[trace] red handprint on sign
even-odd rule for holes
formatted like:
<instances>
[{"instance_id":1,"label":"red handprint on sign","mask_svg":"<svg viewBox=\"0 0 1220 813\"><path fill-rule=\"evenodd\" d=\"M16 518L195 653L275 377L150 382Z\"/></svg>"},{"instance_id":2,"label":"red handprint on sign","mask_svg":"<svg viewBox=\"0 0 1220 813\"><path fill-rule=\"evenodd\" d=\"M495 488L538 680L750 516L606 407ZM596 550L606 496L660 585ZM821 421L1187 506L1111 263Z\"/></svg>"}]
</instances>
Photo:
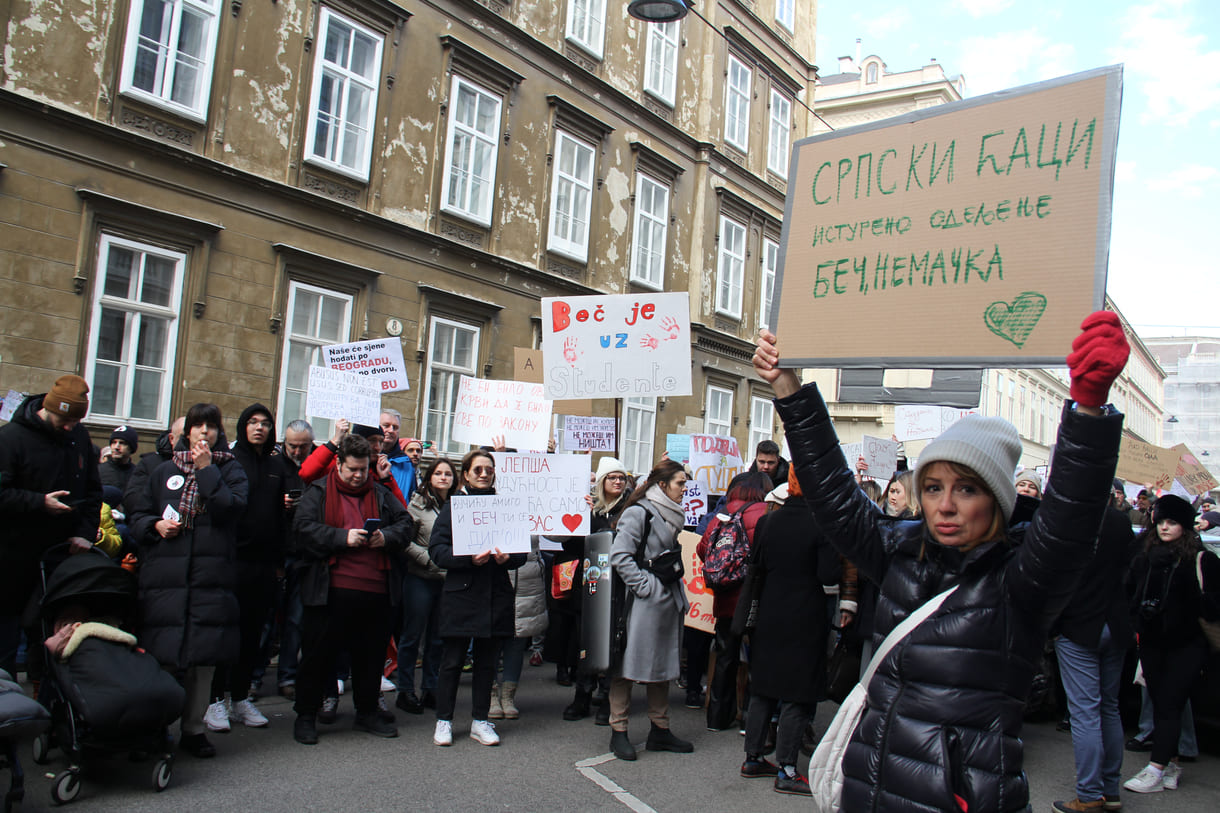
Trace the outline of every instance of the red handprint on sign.
<instances>
[{"instance_id":1,"label":"red handprint on sign","mask_svg":"<svg viewBox=\"0 0 1220 813\"><path fill-rule=\"evenodd\" d=\"M640 346L643 348L654 350L659 346L659 340L650 334L647 334L640 339Z\"/></svg>"},{"instance_id":2,"label":"red handprint on sign","mask_svg":"<svg viewBox=\"0 0 1220 813\"><path fill-rule=\"evenodd\" d=\"M577 359L579 354L576 348L577 344L576 338L570 336L564 341L563 358L570 364L575 365Z\"/></svg>"},{"instance_id":3,"label":"red handprint on sign","mask_svg":"<svg viewBox=\"0 0 1220 813\"><path fill-rule=\"evenodd\" d=\"M661 328L667 332L666 340L672 340L678 338L680 331L680 327L674 318L667 316L661 322Z\"/></svg>"}]
</instances>

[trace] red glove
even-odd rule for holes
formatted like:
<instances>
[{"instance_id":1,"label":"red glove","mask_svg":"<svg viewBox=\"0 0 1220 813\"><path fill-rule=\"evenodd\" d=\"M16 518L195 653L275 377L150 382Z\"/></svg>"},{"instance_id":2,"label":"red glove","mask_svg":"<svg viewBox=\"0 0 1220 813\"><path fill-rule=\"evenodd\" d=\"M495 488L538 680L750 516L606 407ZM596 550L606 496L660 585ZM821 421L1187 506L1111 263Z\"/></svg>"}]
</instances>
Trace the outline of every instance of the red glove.
<instances>
[{"instance_id":1,"label":"red glove","mask_svg":"<svg viewBox=\"0 0 1220 813\"><path fill-rule=\"evenodd\" d=\"M1070 395L1078 404L1089 407L1099 407L1106 402L1110 387L1126 364L1130 349L1117 314L1109 311L1098 311L1089 315L1081 324L1082 332L1072 343L1073 352L1066 359L1071 379Z\"/></svg>"}]
</instances>

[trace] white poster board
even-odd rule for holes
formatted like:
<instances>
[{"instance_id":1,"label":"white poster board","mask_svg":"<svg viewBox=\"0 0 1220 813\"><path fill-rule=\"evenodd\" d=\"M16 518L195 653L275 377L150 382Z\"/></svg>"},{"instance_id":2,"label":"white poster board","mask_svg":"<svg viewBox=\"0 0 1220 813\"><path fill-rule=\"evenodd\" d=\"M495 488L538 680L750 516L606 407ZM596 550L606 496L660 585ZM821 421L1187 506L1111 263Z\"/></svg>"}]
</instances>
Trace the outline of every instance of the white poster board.
<instances>
[{"instance_id":1,"label":"white poster board","mask_svg":"<svg viewBox=\"0 0 1220 813\"><path fill-rule=\"evenodd\" d=\"M382 392L392 392L409 390L409 383L400 340L396 336L362 342L322 346L324 365L330 368L358 374L378 381Z\"/></svg>"},{"instance_id":2,"label":"white poster board","mask_svg":"<svg viewBox=\"0 0 1220 813\"><path fill-rule=\"evenodd\" d=\"M855 442L839 443L843 453L849 469L853 472L853 474L857 472L857 466L859 458L863 455L863 443L859 441ZM865 472L869 477L873 476L871 472Z\"/></svg>"},{"instance_id":3,"label":"white poster board","mask_svg":"<svg viewBox=\"0 0 1220 813\"><path fill-rule=\"evenodd\" d=\"M566 451L616 451L616 422L614 417L589 417L568 415L563 417L563 439L562 448Z\"/></svg>"},{"instance_id":4,"label":"white poster board","mask_svg":"<svg viewBox=\"0 0 1220 813\"><path fill-rule=\"evenodd\" d=\"M505 553L527 553L531 550L530 531L531 521L525 497L521 495L455 495L450 501L451 508L453 551L455 555L473 555L497 549Z\"/></svg>"},{"instance_id":5,"label":"white poster board","mask_svg":"<svg viewBox=\"0 0 1220 813\"><path fill-rule=\"evenodd\" d=\"M456 408L453 421L452 438L456 441L479 445L491 445L493 437L502 436L507 447L530 449L546 449L550 435L551 403L544 396L543 385L525 382L483 379L461 376Z\"/></svg>"},{"instance_id":6,"label":"white poster board","mask_svg":"<svg viewBox=\"0 0 1220 813\"><path fill-rule=\"evenodd\" d=\"M899 441L923 440L937 437L955 423L968 415L977 414L979 410L929 405L896 405L895 410L895 426L894 437Z\"/></svg>"},{"instance_id":7,"label":"white poster board","mask_svg":"<svg viewBox=\"0 0 1220 813\"><path fill-rule=\"evenodd\" d=\"M703 485L698 480L688 480L683 499L683 507L685 516L684 523L687 527L697 525L699 521L712 507L708 505L706 492Z\"/></svg>"},{"instance_id":8,"label":"white poster board","mask_svg":"<svg viewBox=\"0 0 1220 813\"><path fill-rule=\"evenodd\" d=\"M745 468L737 441L733 437L703 434L691 434L689 465L694 474L694 480L698 482L706 495L723 494L727 492L729 482Z\"/></svg>"},{"instance_id":9,"label":"white poster board","mask_svg":"<svg viewBox=\"0 0 1220 813\"><path fill-rule=\"evenodd\" d=\"M587 455L527 454L495 452L497 494L516 496L523 498L530 521L529 533L555 535L588 535L590 531L590 510L585 498L590 492L591 474L591 457Z\"/></svg>"},{"instance_id":10,"label":"white poster board","mask_svg":"<svg viewBox=\"0 0 1220 813\"><path fill-rule=\"evenodd\" d=\"M686 292L542 298L544 379L548 399L690 396L691 392L691 344L689 296Z\"/></svg>"},{"instance_id":11,"label":"white poster board","mask_svg":"<svg viewBox=\"0 0 1220 813\"><path fill-rule=\"evenodd\" d=\"M891 440L868 435L864 435L861 442L862 454L868 466L867 474L874 479L888 481L893 475L897 468L897 462L898 442ZM854 460L848 463L854 466Z\"/></svg>"},{"instance_id":12,"label":"white poster board","mask_svg":"<svg viewBox=\"0 0 1220 813\"><path fill-rule=\"evenodd\" d=\"M306 414L312 417L334 419L346 419L353 423L374 426L379 426L381 390L378 383L368 377L321 366L311 366L306 401Z\"/></svg>"},{"instance_id":13,"label":"white poster board","mask_svg":"<svg viewBox=\"0 0 1220 813\"><path fill-rule=\"evenodd\" d=\"M26 395L13 389L9 389L4 397L2 405L0 405L0 420L7 421L11 421L14 414L18 406L23 402Z\"/></svg>"}]
</instances>

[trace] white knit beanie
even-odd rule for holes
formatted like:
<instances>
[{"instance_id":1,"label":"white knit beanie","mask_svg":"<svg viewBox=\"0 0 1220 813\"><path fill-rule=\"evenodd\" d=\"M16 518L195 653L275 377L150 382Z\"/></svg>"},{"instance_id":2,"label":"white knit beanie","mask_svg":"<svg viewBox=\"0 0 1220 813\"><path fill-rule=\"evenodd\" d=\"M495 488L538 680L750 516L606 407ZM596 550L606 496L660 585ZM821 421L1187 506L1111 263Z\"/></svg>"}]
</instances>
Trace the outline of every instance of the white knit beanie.
<instances>
[{"instance_id":1,"label":"white knit beanie","mask_svg":"<svg viewBox=\"0 0 1220 813\"><path fill-rule=\"evenodd\" d=\"M1006 520L1011 518L1016 500L1015 482L1013 476L1022 452L1022 447L1018 433L1014 426L1002 418L970 415L955 423L925 448L919 457L915 483L919 483L923 470L930 464L941 461L958 463L974 471L997 499Z\"/></svg>"},{"instance_id":2,"label":"white knit beanie","mask_svg":"<svg viewBox=\"0 0 1220 813\"><path fill-rule=\"evenodd\" d=\"M600 459L596 472L595 481L599 482L607 475L611 473L616 472L627 474L627 470L623 464L617 459L612 456L605 456Z\"/></svg>"}]
</instances>

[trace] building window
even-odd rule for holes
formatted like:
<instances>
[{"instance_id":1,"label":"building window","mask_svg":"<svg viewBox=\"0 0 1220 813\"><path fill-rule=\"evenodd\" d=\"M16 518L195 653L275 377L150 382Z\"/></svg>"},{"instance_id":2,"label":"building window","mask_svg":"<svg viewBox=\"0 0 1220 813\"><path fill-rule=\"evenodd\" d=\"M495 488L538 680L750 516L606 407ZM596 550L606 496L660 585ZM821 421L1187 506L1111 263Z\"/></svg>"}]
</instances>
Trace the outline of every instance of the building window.
<instances>
[{"instance_id":1,"label":"building window","mask_svg":"<svg viewBox=\"0 0 1220 813\"><path fill-rule=\"evenodd\" d=\"M625 399L620 442L621 460L628 471L638 474L645 474L652 469L654 462L653 447L654 443L657 402L656 397L629 397Z\"/></svg>"},{"instance_id":2,"label":"building window","mask_svg":"<svg viewBox=\"0 0 1220 813\"><path fill-rule=\"evenodd\" d=\"M870 62L866 68L866 84L874 84L878 82L879 70L879 65L875 62Z\"/></svg>"},{"instance_id":3,"label":"building window","mask_svg":"<svg viewBox=\"0 0 1220 813\"><path fill-rule=\"evenodd\" d=\"M726 142L744 152L748 150L749 109L751 93L751 70L731 53L728 57L728 71L726 93L725 136Z\"/></svg>"},{"instance_id":4,"label":"building window","mask_svg":"<svg viewBox=\"0 0 1220 813\"><path fill-rule=\"evenodd\" d=\"M737 319L741 316L743 284L746 252L746 227L727 217L722 215L720 225L716 311Z\"/></svg>"},{"instance_id":5,"label":"building window","mask_svg":"<svg viewBox=\"0 0 1220 813\"><path fill-rule=\"evenodd\" d=\"M713 385L708 385L706 393L704 433L723 436L731 436L733 391Z\"/></svg>"},{"instance_id":6,"label":"building window","mask_svg":"<svg viewBox=\"0 0 1220 813\"><path fill-rule=\"evenodd\" d=\"M776 20L789 32L795 32L794 13L795 0L777 0L776 7Z\"/></svg>"},{"instance_id":7,"label":"building window","mask_svg":"<svg viewBox=\"0 0 1220 813\"><path fill-rule=\"evenodd\" d=\"M205 121L212 75L220 4L218 0L133 0L130 7L121 83L122 92L166 108L198 122Z\"/></svg>"},{"instance_id":8,"label":"building window","mask_svg":"<svg viewBox=\"0 0 1220 813\"><path fill-rule=\"evenodd\" d=\"M676 94L676 71L678 56L678 39L679 23L675 21L666 23L656 23L647 25L646 71L644 89L662 101L672 106L675 102Z\"/></svg>"},{"instance_id":9,"label":"building window","mask_svg":"<svg viewBox=\"0 0 1220 813\"><path fill-rule=\"evenodd\" d=\"M287 306L288 322L285 334L278 403L279 424L284 427L293 420L302 419L310 421L318 438L327 438L331 435L332 419L306 414L309 367L324 366L321 348L326 345L342 343L349 340L353 299L351 295L299 282L291 281L289 287Z\"/></svg>"},{"instance_id":10,"label":"building window","mask_svg":"<svg viewBox=\"0 0 1220 813\"><path fill-rule=\"evenodd\" d=\"M668 219L669 188L644 174L638 173L635 200L635 217L630 280L658 290L663 290Z\"/></svg>"},{"instance_id":11,"label":"building window","mask_svg":"<svg viewBox=\"0 0 1220 813\"><path fill-rule=\"evenodd\" d=\"M568 0L567 38L592 55L600 59L603 53L603 47L605 24L605 0Z\"/></svg>"},{"instance_id":12,"label":"building window","mask_svg":"<svg viewBox=\"0 0 1220 813\"><path fill-rule=\"evenodd\" d=\"M763 440L773 440L774 406L770 398L753 396L751 400L751 423L747 450L751 455L757 447Z\"/></svg>"},{"instance_id":13,"label":"building window","mask_svg":"<svg viewBox=\"0 0 1220 813\"><path fill-rule=\"evenodd\" d=\"M594 148L562 131L556 131L556 157L552 179L550 225L548 249L584 263L588 254L589 224L594 174Z\"/></svg>"},{"instance_id":14,"label":"building window","mask_svg":"<svg viewBox=\"0 0 1220 813\"><path fill-rule=\"evenodd\" d=\"M306 160L366 182L368 177L378 93L378 76L380 71L382 38L373 32L337 14L323 5L319 25L318 40L321 44L314 61L313 87L307 129Z\"/></svg>"},{"instance_id":15,"label":"building window","mask_svg":"<svg viewBox=\"0 0 1220 813\"><path fill-rule=\"evenodd\" d=\"M769 319L773 300L775 280L777 272L778 262L779 244L773 240L764 238L763 243L763 259L761 279L759 322L761 328L770 328Z\"/></svg>"},{"instance_id":16,"label":"building window","mask_svg":"<svg viewBox=\"0 0 1220 813\"><path fill-rule=\"evenodd\" d=\"M768 170L786 179L788 170L791 121L791 101L778 91L773 89L771 93L770 120L768 152Z\"/></svg>"},{"instance_id":17,"label":"building window","mask_svg":"<svg viewBox=\"0 0 1220 813\"><path fill-rule=\"evenodd\" d=\"M471 325L433 316L430 328L428 365L425 386L426 400L422 436L434 442L441 454L458 454L465 451L466 445L452 440L452 425L462 375L475 376L480 334L480 329Z\"/></svg>"},{"instance_id":18,"label":"building window","mask_svg":"<svg viewBox=\"0 0 1220 813\"><path fill-rule=\"evenodd\" d=\"M456 75L452 85L447 141L448 160L445 166L443 185L445 192L443 209L473 220L488 227L491 221L492 199L499 144L497 136L500 119L501 98Z\"/></svg>"},{"instance_id":19,"label":"building window","mask_svg":"<svg viewBox=\"0 0 1220 813\"><path fill-rule=\"evenodd\" d=\"M186 254L102 234L98 255L99 283L95 286L86 375L91 384L91 418L162 428L168 423Z\"/></svg>"}]
</instances>

